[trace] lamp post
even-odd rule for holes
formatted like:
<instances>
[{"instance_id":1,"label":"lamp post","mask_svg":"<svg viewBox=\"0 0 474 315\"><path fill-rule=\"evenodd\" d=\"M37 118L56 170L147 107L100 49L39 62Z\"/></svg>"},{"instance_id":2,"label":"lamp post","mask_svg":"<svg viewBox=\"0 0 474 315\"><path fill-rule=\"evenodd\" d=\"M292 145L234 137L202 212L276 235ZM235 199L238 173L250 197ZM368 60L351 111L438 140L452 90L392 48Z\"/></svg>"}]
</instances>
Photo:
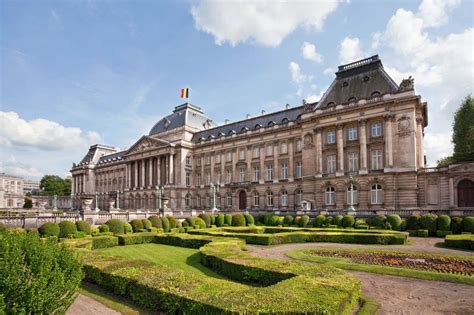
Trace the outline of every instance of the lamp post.
<instances>
[{"instance_id":1,"label":"lamp post","mask_svg":"<svg viewBox=\"0 0 474 315\"><path fill-rule=\"evenodd\" d=\"M100 211L99 207L98 206L98 192L95 192L95 211Z\"/></svg>"},{"instance_id":2,"label":"lamp post","mask_svg":"<svg viewBox=\"0 0 474 315\"><path fill-rule=\"evenodd\" d=\"M116 209L120 209L119 201L120 199L120 191L117 190L116 195Z\"/></svg>"},{"instance_id":3,"label":"lamp post","mask_svg":"<svg viewBox=\"0 0 474 315\"><path fill-rule=\"evenodd\" d=\"M74 198L74 194L72 192L71 194L71 202L70 211L73 211L74 210L74 206L73 202Z\"/></svg>"},{"instance_id":4,"label":"lamp post","mask_svg":"<svg viewBox=\"0 0 474 315\"><path fill-rule=\"evenodd\" d=\"M353 185L353 180L352 176L350 176L349 181L349 206L347 210L349 212L355 212L355 209L353 205L353 192L354 194Z\"/></svg>"},{"instance_id":5,"label":"lamp post","mask_svg":"<svg viewBox=\"0 0 474 315\"><path fill-rule=\"evenodd\" d=\"M213 213L218 210L216 206L216 193L220 192L219 191L219 186L220 185L211 183L210 186L210 192L213 196L213 207L211 211Z\"/></svg>"},{"instance_id":6,"label":"lamp post","mask_svg":"<svg viewBox=\"0 0 474 315\"><path fill-rule=\"evenodd\" d=\"M57 209L57 197L56 193L53 197L53 210L56 211Z\"/></svg>"},{"instance_id":7,"label":"lamp post","mask_svg":"<svg viewBox=\"0 0 474 315\"><path fill-rule=\"evenodd\" d=\"M160 185L155 187L157 192L158 200L158 210L161 214L162 206L162 200L164 191L164 187Z\"/></svg>"}]
</instances>

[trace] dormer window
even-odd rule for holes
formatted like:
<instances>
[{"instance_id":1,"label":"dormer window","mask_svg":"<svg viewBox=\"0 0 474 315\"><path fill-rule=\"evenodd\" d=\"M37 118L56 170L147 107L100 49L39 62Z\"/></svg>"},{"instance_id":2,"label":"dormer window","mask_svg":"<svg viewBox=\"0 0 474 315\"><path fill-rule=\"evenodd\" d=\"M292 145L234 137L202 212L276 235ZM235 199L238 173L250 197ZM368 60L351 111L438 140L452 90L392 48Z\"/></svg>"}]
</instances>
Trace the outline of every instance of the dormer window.
<instances>
[{"instance_id":1,"label":"dormer window","mask_svg":"<svg viewBox=\"0 0 474 315\"><path fill-rule=\"evenodd\" d=\"M286 118L285 117L282 121L282 124L288 124L289 122L290 121Z\"/></svg>"},{"instance_id":2,"label":"dormer window","mask_svg":"<svg viewBox=\"0 0 474 315\"><path fill-rule=\"evenodd\" d=\"M348 100L349 103L355 102L358 100L354 97L350 97Z\"/></svg>"},{"instance_id":3,"label":"dormer window","mask_svg":"<svg viewBox=\"0 0 474 315\"><path fill-rule=\"evenodd\" d=\"M333 102L329 102L327 105L327 107L335 106L335 103Z\"/></svg>"},{"instance_id":4,"label":"dormer window","mask_svg":"<svg viewBox=\"0 0 474 315\"><path fill-rule=\"evenodd\" d=\"M374 91L373 93L372 91L371 97L376 97L381 95L382 94L378 91Z\"/></svg>"},{"instance_id":5,"label":"dormer window","mask_svg":"<svg viewBox=\"0 0 474 315\"><path fill-rule=\"evenodd\" d=\"M254 129L257 130L261 128L263 126L261 124L257 124L257 126L256 124Z\"/></svg>"},{"instance_id":6,"label":"dormer window","mask_svg":"<svg viewBox=\"0 0 474 315\"><path fill-rule=\"evenodd\" d=\"M269 128L271 126L274 126L276 123L274 121L270 121L268 124Z\"/></svg>"}]
</instances>

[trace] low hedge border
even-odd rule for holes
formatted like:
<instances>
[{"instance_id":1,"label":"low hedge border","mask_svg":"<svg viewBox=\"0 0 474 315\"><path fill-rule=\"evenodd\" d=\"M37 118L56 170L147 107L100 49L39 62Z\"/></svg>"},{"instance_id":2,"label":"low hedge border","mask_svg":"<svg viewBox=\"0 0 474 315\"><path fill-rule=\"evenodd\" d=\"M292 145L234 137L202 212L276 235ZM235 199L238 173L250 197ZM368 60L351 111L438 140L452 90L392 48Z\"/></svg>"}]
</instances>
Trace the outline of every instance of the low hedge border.
<instances>
[{"instance_id":1,"label":"low hedge border","mask_svg":"<svg viewBox=\"0 0 474 315\"><path fill-rule=\"evenodd\" d=\"M118 235L117 234L118 240L118 244L121 245L131 245L135 244L152 243L158 234L157 232L142 232L138 233Z\"/></svg>"},{"instance_id":2,"label":"low hedge border","mask_svg":"<svg viewBox=\"0 0 474 315\"><path fill-rule=\"evenodd\" d=\"M444 244L447 247L463 249L474 250L474 234L464 234L460 235L446 235L445 239Z\"/></svg>"},{"instance_id":3,"label":"low hedge border","mask_svg":"<svg viewBox=\"0 0 474 315\"><path fill-rule=\"evenodd\" d=\"M91 238L92 242L92 249L96 249L107 248L117 246L119 245L119 241L118 237L112 236L97 236Z\"/></svg>"},{"instance_id":4,"label":"low hedge border","mask_svg":"<svg viewBox=\"0 0 474 315\"><path fill-rule=\"evenodd\" d=\"M356 305L360 296L361 288L360 281L353 276L330 266L306 265L291 262L270 260L251 256L243 251L244 242L238 239L226 238L216 238L212 240L207 236L180 235L156 235L156 242L181 246L188 245L197 246L198 242L209 243L200 248L204 264L225 275L241 281L248 281L259 285L251 285L203 276L174 268L170 268L143 261L98 255L93 252L84 259L86 279L120 295L129 297L136 304L155 310L160 310L167 313L196 314L231 314L254 313L303 314L349 314Z\"/></svg>"}]
</instances>

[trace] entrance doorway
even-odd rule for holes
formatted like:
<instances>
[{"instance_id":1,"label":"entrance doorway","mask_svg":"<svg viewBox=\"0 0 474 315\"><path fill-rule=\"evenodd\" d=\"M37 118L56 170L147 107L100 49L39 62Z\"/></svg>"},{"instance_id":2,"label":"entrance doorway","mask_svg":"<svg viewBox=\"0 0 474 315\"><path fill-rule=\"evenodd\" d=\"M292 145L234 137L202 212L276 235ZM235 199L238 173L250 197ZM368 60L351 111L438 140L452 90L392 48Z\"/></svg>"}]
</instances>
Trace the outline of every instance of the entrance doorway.
<instances>
[{"instance_id":1,"label":"entrance doorway","mask_svg":"<svg viewBox=\"0 0 474 315\"><path fill-rule=\"evenodd\" d=\"M458 187L458 207L474 207L474 182L470 180L466 179L459 182Z\"/></svg>"},{"instance_id":2,"label":"entrance doorway","mask_svg":"<svg viewBox=\"0 0 474 315\"><path fill-rule=\"evenodd\" d=\"M247 207L247 198L246 193L243 189L239 194L239 209L241 210L245 210Z\"/></svg>"}]
</instances>

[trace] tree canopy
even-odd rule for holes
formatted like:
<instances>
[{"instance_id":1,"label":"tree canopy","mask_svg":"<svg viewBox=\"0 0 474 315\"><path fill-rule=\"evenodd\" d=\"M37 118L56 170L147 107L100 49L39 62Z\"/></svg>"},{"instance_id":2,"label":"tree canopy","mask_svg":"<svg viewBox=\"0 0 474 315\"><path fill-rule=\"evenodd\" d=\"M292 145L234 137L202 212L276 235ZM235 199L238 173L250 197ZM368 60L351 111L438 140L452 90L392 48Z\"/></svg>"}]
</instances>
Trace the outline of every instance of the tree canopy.
<instances>
[{"instance_id":1,"label":"tree canopy","mask_svg":"<svg viewBox=\"0 0 474 315\"><path fill-rule=\"evenodd\" d=\"M63 196L71 194L71 181L69 178L63 179L58 176L54 175L44 175L40 182L40 187L44 195L48 195L50 196L54 195Z\"/></svg>"}]
</instances>

